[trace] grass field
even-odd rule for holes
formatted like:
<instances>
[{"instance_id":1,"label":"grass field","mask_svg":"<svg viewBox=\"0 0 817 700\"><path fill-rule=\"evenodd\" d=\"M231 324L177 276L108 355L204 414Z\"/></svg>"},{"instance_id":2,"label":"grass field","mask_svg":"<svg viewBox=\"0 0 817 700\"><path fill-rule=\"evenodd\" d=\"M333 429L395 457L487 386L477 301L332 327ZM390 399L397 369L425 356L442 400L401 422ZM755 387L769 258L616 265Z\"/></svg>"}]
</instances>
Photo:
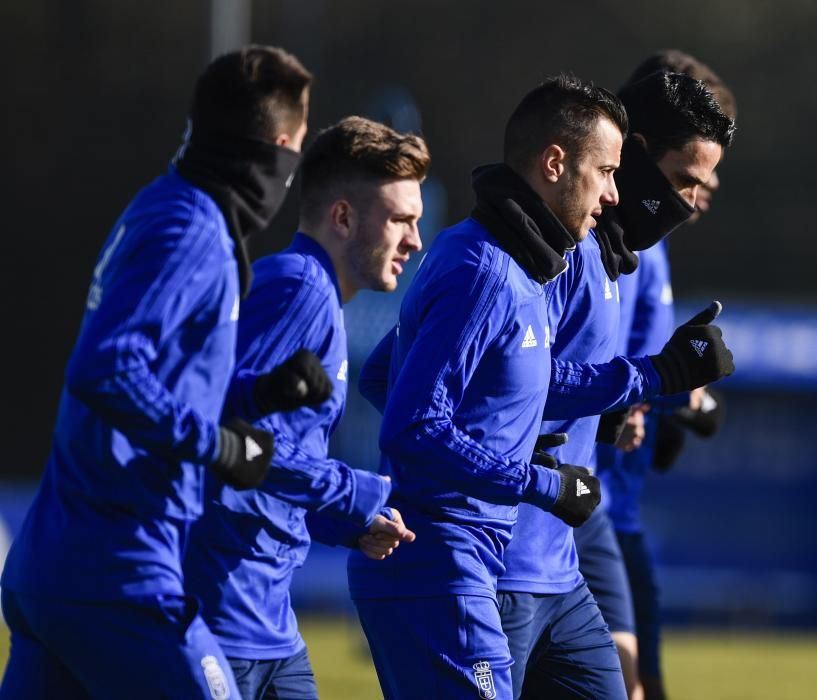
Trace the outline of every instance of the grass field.
<instances>
[{"instance_id":1,"label":"grass field","mask_svg":"<svg viewBox=\"0 0 817 700\"><path fill-rule=\"evenodd\" d=\"M744 634L671 632L666 636L665 651L666 674L669 694L672 700L811 700L817 697L817 635L779 635L771 633ZM365 644L356 623L347 619L306 617L302 622L301 628L310 650L322 700L367 700L381 697ZM0 667L4 667L8 650L8 636L4 627L0 632Z\"/></svg>"}]
</instances>

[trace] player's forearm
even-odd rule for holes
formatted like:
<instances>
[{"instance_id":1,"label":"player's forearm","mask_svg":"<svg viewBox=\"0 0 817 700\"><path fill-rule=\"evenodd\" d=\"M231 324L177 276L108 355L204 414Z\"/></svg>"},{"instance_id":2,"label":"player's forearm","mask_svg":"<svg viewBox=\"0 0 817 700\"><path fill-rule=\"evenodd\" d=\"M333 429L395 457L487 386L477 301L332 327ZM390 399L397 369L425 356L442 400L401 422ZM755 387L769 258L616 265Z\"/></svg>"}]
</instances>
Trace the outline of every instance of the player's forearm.
<instances>
[{"instance_id":1,"label":"player's forearm","mask_svg":"<svg viewBox=\"0 0 817 700\"><path fill-rule=\"evenodd\" d=\"M190 406L177 400L149 368L140 352L119 351L114 359L100 354L86 363L72 362L67 373L67 387L70 392L89 406L113 427L124 435L134 445L169 459L192 462L207 465L215 459L218 443L218 425L207 420ZM118 349L128 346L126 342L114 343ZM109 372L104 371L106 366L111 368Z\"/></svg>"},{"instance_id":2,"label":"player's forearm","mask_svg":"<svg viewBox=\"0 0 817 700\"><path fill-rule=\"evenodd\" d=\"M654 397L650 400L650 404L653 410L670 413L677 408L688 406L690 401L690 392L681 392L681 393L664 396L660 396Z\"/></svg>"},{"instance_id":3,"label":"player's forearm","mask_svg":"<svg viewBox=\"0 0 817 700\"><path fill-rule=\"evenodd\" d=\"M608 363L594 364L580 363L551 359L551 380L543 420L565 420L600 414L647 400L660 392L661 386L659 376L649 359L617 357Z\"/></svg>"},{"instance_id":4,"label":"player's forearm","mask_svg":"<svg viewBox=\"0 0 817 700\"><path fill-rule=\"evenodd\" d=\"M331 517L319 512L312 512L307 514L306 519L307 526L312 540L331 546L341 546L349 548L356 548L360 537L368 531L365 526L353 524L347 520Z\"/></svg>"},{"instance_id":5,"label":"player's forearm","mask_svg":"<svg viewBox=\"0 0 817 700\"><path fill-rule=\"evenodd\" d=\"M552 481L547 474L539 474L540 468L523 461L508 459L481 445L447 421L434 422L424 422L395 433L384 432L381 436L381 450L395 461L410 465L412 475L435 482L442 488L454 490L484 501L500 505L516 505L521 502L533 502L538 499L537 489L547 493L552 492Z\"/></svg>"},{"instance_id":6,"label":"player's forearm","mask_svg":"<svg viewBox=\"0 0 817 700\"><path fill-rule=\"evenodd\" d=\"M317 459L306 454L287 437L274 430L276 452L262 488L288 503L334 518L344 519L355 525L367 526L384 506L391 492L391 483L375 473L352 468L338 460L328 459Z\"/></svg>"}]
</instances>

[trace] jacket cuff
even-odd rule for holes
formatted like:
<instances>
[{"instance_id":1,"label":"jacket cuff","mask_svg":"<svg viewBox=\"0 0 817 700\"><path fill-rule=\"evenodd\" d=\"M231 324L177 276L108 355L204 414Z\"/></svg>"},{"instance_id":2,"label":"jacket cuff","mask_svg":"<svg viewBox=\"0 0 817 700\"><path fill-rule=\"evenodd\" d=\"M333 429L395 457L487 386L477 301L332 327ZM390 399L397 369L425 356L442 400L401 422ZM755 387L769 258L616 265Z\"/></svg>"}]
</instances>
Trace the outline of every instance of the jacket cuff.
<instances>
[{"instance_id":1,"label":"jacket cuff","mask_svg":"<svg viewBox=\"0 0 817 700\"><path fill-rule=\"evenodd\" d=\"M221 447L220 427L214 424L208 424L204 426L200 443L201 445L201 453L197 455L199 463L206 467L210 466L220 457Z\"/></svg>"},{"instance_id":2,"label":"jacket cuff","mask_svg":"<svg viewBox=\"0 0 817 700\"><path fill-rule=\"evenodd\" d=\"M352 471L355 481L354 495L349 513L349 517L352 522L367 527L372 523L375 517L385 505L391 493L391 483L375 472L356 469Z\"/></svg>"},{"instance_id":3,"label":"jacket cuff","mask_svg":"<svg viewBox=\"0 0 817 700\"><path fill-rule=\"evenodd\" d=\"M545 510L550 510L560 496L562 485L562 480L558 471L532 463L529 468L529 479L523 494L522 501L533 505Z\"/></svg>"},{"instance_id":4,"label":"jacket cuff","mask_svg":"<svg viewBox=\"0 0 817 700\"><path fill-rule=\"evenodd\" d=\"M633 364L637 367L641 374L644 382L644 386L643 399L649 399L661 394L663 389L661 377L655 366L649 357L641 357L633 360Z\"/></svg>"}]
</instances>

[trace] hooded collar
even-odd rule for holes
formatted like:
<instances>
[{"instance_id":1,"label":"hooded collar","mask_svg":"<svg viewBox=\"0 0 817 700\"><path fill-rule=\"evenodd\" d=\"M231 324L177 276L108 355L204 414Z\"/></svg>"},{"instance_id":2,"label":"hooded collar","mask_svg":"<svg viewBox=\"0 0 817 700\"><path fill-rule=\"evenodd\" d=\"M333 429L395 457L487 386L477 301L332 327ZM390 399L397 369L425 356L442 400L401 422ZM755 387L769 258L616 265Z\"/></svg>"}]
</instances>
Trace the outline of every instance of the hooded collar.
<instances>
[{"instance_id":1,"label":"hooded collar","mask_svg":"<svg viewBox=\"0 0 817 700\"><path fill-rule=\"evenodd\" d=\"M174 164L179 175L206 193L215 201L225 218L232 241L238 266L242 297L246 296L251 286L252 276L247 241L250 236L267 228L282 204L293 179L300 157L295 151L256 139L228 135L200 134L193 132L177 154Z\"/></svg>"},{"instance_id":2,"label":"hooded collar","mask_svg":"<svg viewBox=\"0 0 817 700\"><path fill-rule=\"evenodd\" d=\"M575 248L575 242L569 233L547 205L522 177L506 164L490 164L476 168L472 175L472 184L478 201L471 215L494 236L502 249L512 257L527 273L541 284L553 279L568 267L563 254Z\"/></svg>"}]
</instances>

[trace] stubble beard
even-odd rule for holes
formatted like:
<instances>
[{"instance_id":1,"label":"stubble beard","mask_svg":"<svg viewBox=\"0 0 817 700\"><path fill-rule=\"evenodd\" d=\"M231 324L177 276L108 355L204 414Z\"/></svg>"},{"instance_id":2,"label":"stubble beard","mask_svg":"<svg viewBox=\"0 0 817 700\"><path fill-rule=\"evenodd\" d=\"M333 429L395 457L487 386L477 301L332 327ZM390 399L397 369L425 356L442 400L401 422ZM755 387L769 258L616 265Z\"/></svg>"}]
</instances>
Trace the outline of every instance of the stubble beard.
<instances>
[{"instance_id":1,"label":"stubble beard","mask_svg":"<svg viewBox=\"0 0 817 700\"><path fill-rule=\"evenodd\" d=\"M557 202L559 212L554 212L560 220L565 228L576 243L584 239L588 232L583 229L585 218L584 214L581 210L576 198L574 184L577 179L572 171L567 170L564 174L565 182L564 188L560 193Z\"/></svg>"},{"instance_id":2,"label":"stubble beard","mask_svg":"<svg viewBox=\"0 0 817 700\"><path fill-rule=\"evenodd\" d=\"M396 287L385 265L390 265L390 260L385 259L385 252L372 245L365 237L357 237L349 247L347 253L347 259L349 266L354 272L359 284L359 288L377 291L391 291Z\"/></svg>"}]
</instances>

